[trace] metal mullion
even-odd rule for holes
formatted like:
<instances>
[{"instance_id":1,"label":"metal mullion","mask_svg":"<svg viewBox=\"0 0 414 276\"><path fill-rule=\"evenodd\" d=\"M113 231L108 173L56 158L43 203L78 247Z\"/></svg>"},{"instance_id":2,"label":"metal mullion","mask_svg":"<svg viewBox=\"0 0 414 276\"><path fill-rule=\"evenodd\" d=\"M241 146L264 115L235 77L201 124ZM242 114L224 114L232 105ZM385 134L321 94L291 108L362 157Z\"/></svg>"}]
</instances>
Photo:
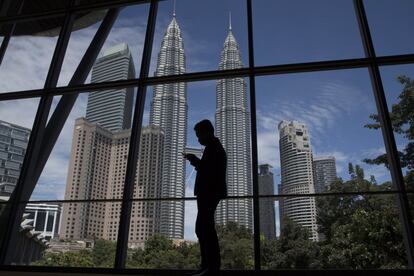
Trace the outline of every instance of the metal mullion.
<instances>
[{"instance_id":1,"label":"metal mullion","mask_svg":"<svg viewBox=\"0 0 414 276\"><path fill-rule=\"evenodd\" d=\"M115 89L120 87L139 86L141 83L147 86L170 83L183 82L192 82L208 80L214 80L226 78L245 77L249 75L249 68L239 68L241 69L236 69L209 71L193 73L187 73L179 75L174 75L155 77L149 77L141 79L133 79L96 83L85 84L73 86L73 85L45 90L41 89L27 90L5 93L0 93L0 101L34 97L41 95L42 92L50 93L56 95L71 94L81 92L87 92L93 90ZM367 61L347 61L335 61L326 64L310 63L286 65L265 66L254 68L255 75L282 74L300 71L306 72L310 71L331 70L337 69L337 62L343 63L347 64L341 69L365 67L370 63ZM413 56L413 63L414 61L414 54Z\"/></svg>"},{"instance_id":2,"label":"metal mullion","mask_svg":"<svg viewBox=\"0 0 414 276\"><path fill-rule=\"evenodd\" d=\"M36 114L21 170L21 173L17 184L10 198L10 202L9 213L4 213L5 216L9 216L3 238L5 238L2 243L0 255L0 264L7 264L12 261L9 257L14 256L10 252L17 234L16 230L20 224L21 217L24 211L24 206L20 204L21 198L33 191L28 186L27 182L32 181L33 168L32 164L36 163L36 159L40 151L40 145L43 138L44 131L48 115L52 104L53 96L44 95L40 100ZM55 87L60 73L73 24L75 18L73 14L66 14L64 21L54 52L45 83L45 88ZM22 11L20 6L19 11Z\"/></svg>"},{"instance_id":3,"label":"metal mullion","mask_svg":"<svg viewBox=\"0 0 414 276\"><path fill-rule=\"evenodd\" d=\"M411 213L410 212L408 199L398 153L396 145L392 126L389 114L385 95L378 64L376 60L375 51L364 7L362 0L354 0L354 4L365 51L367 57L372 59L372 62L369 67L370 76L379 117L381 125L381 129L386 149L389 166L393 184L400 193L398 193L398 206L400 211L399 213L407 256L409 268L414 268L414 230Z\"/></svg>"},{"instance_id":4,"label":"metal mullion","mask_svg":"<svg viewBox=\"0 0 414 276\"><path fill-rule=\"evenodd\" d=\"M396 65L409 64L414 63L414 54L402 54L404 55L400 55L384 56L376 57L376 61L379 66Z\"/></svg>"},{"instance_id":5,"label":"metal mullion","mask_svg":"<svg viewBox=\"0 0 414 276\"><path fill-rule=\"evenodd\" d=\"M366 191L344 192L322 193L296 194L271 194L263 195L259 194L257 198L273 198L296 197L323 197L342 196L375 195L395 195L401 193L400 191L390 190L385 191ZM95 202L122 202L122 199L113 199L109 198L101 199L93 199L81 199L59 200L38 200L20 201L19 204L36 203L72 203ZM154 197L152 198L132 198L127 200L134 202L147 201L187 201L191 201L196 200L196 197ZM245 196L229 196L225 199L253 199L253 195L249 195ZM414 194L414 191L407 191L407 194Z\"/></svg>"},{"instance_id":6,"label":"metal mullion","mask_svg":"<svg viewBox=\"0 0 414 276\"><path fill-rule=\"evenodd\" d=\"M98 91L101 90L122 88L134 86L144 85L148 86L161 84L181 82L192 82L237 77L245 77L249 75L249 68L239 68L241 69L220 70L191 73L187 73L179 75L174 75L154 77L150 77L142 79L133 79L96 83L77 85L72 85L50 89L39 89L16 91L14 92L0 93L0 101L13 100L27 98L37 97L44 94L63 95L76 94L80 92ZM359 59L352 59L290 64L279 65L261 66L253 68L255 76L276 75L283 74L309 72L346 69L363 68L367 68L373 61L367 58L361 58ZM414 63L414 54L409 55L387 56L377 58L377 65L393 65Z\"/></svg>"},{"instance_id":7,"label":"metal mullion","mask_svg":"<svg viewBox=\"0 0 414 276\"><path fill-rule=\"evenodd\" d=\"M249 71L250 109L251 140L251 153L253 184L253 207L254 249L255 271L260 272L261 268L260 234L260 216L258 179L258 162L257 139L256 110L255 74L254 51L253 26L252 1L250 0L246 0L247 6L248 30Z\"/></svg>"},{"instance_id":8,"label":"metal mullion","mask_svg":"<svg viewBox=\"0 0 414 276\"><path fill-rule=\"evenodd\" d=\"M132 201L130 200L133 196L136 171L137 167L142 124L143 114L145 103L147 85L144 84L140 84L137 90L137 95L135 103L135 107L131 132L130 141L127 164L121 209L120 220L118 232L118 236L115 259L115 269L121 269L125 267L127 254L129 229L132 205ZM152 48L154 37L157 13L158 9L158 0L152 0L148 16L147 26L141 64L140 75L140 79L144 79L148 77L151 58Z\"/></svg>"}]
</instances>

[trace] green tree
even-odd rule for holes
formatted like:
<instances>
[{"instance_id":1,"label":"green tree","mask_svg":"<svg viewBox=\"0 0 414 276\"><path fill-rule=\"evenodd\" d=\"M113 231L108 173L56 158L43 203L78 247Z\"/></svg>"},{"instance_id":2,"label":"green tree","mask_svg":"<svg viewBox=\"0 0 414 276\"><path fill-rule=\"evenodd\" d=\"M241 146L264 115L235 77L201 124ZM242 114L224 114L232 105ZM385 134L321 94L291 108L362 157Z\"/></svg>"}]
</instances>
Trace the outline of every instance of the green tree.
<instances>
[{"instance_id":1,"label":"green tree","mask_svg":"<svg viewBox=\"0 0 414 276\"><path fill-rule=\"evenodd\" d=\"M199 256L198 244L192 244L182 243L179 245L174 245L172 241L164 236L160 235L153 235L146 241L144 249L137 249L131 250L128 261L128 268L146 268L169 269L181 269L198 268Z\"/></svg>"},{"instance_id":2,"label":"green tree","mask_svg":"<svg viewBox=\"0 0 414 276\"><path fill-rule=\"evenodd\" d=\"M60 253L49 252L45 252L42 259L35 262L31 263L31 265L44 266L51 266L74 267L94 267L93 259L90 250L80 250L81 251L58 252Z\"/></svg>"},{"instance_id":3,"label":"green tree","mask_svg":"<svg viewBox=\"0 0 414 276\"><path fill-rule=\"evenodd\" d=\"M95 268L96 267L113 267L114 265L116 249L116 243L112 241L101 239L99 239L95 241L94 247L91 253Z\"/></svg>"},{"instance_id":4,"label":"green tree","mask_svg":"<svg viewBox=\"0 0 414 276\"><path fill-rule=\"evenodd\" d=\"M399 219L395 204L395 196L383 195L350 195L346 196L338 196L322 197L317 200L318 210L317 220L319 227L325 238L320 244L320 259L324 268L366 269L383 268L403 268L407 263ZM357 177L345 182L339 180L328 188L330 192L344 192L357 190L364 186L364 191L374 191L389 190L391 183L386 183L379 185L375 185L368 181Z\"/></svg>"},{"instance_id":5,"label":"green tree","mask_svg":"<svg viewBox=\"0 0 414 276\"><path fill-rule=\"evenodd\" d=\"M393 131L408 139L408 142L403 151L399 151L401 166L410 170L414 170L414 81L408 77L403 75L396 78L403 85L403 89L398 98L399 102L392 105L391 111L389 114L391 121ZM382 154L373 159L364 159L365 162L369 164L383 164L388 167L389 166L386 154ZM364 126L371 129L380 129L380 120L377 114L373 114L369 117L375 122L370 124Z\"/></svg>"},{"instance_id":6,"label":"green tree","mask_svg":"<svg viewBox=\"0 0 414 276\"><path fill-rule=\"evenodd\" d=\"M318 244L310 239L309 231L292 220L286 217L282 218L282 225L280 237L277 241L277 247L279 254L280 260L275 261L276 266L271 268L275 269L279 268L294 268L301 269L316 268L320 267L318 254L319 250Z\"/></svg>"},{"instance_id":7,"label":"green tree","mask_svg":"<svg viewBox=\"0 0 414 276\"><path fill-rule=\"evenodd\" d=\"M365 177L363 168L358 165L357 166L356 164L355 169L356 178L360 180L363 180L364 178Z\"/></svg>"},{"instance_id":8,"label":"green tree","mask_svg":"<svg viewBox=\"0 0 414 276\"><path fill-rule=\"evenodd\" d=\"M353 178L355 177L355 171L352 163L348 163L348 172L352 179Z\"/></svg>"},{"instance_id":9,"label":"green tree","mask_svg":"<svg viewBox=\"0 0 414 276\"><path fill-rule=\"evenodd\" d=\"M225 226L217 225L217 231L220 245L222 268L225 269L253 269L254 267L253 240L253 236L250 230L233 222L228 222Z\"/></svg>"}]
</instances>

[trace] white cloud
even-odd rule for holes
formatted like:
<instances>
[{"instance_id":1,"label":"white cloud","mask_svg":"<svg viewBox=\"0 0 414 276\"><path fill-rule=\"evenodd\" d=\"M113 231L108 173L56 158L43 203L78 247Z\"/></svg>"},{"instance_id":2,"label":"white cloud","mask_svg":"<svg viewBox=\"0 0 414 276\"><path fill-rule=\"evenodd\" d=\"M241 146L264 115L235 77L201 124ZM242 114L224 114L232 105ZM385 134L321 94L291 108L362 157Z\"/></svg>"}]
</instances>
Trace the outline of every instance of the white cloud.
<instances>
[{"instance_id":1,"label":"white cloud","mask_svg":"<svg viewBox=\"0 0 414 276\"><path fill-rule=\"evenodd\" d=\"M34 119L38 107L39 101L38 99L24 99L22 100L4 101L0 101L0 120L15 124L31 129L33 124Z\"/></svg>"},{"instance_id":2,"label":"white cloud","mask_svg":"<svg viewBox=\"0 0 414 276\"><path fill-rule=\"evenodd\" d=\"M25 36L21 37L13 37L11 40L7 50L2 64L0 67L0 90L1 92L43 88L46 77L56 42L56 38L42 37L32 37Z\"/></svg>"},{"instance_id":3,"label":"white cloud","mask_svg":"<svg viewBox=\"0 0 414 276\"><path fill-rule=\"evenodd\" d=\"M307 100L287 98L283 99L282 98L268 99L264 107L259 107L257 112L258 138L258 154L260 163L269 163L275 168L280 168L279 149L279 135L277 127L281 120L296 120L305 123L309 129L314 152L318 147L319 141L316 137L323 137L330 132L332 128L337 127L337 121L345 115L343 114L349 114L359 107L353 99L358 98L361 105L368 100L358 88L354 87L340 81L331 81L333 82L319 84L318 93L307 98ZM339 151L331 153L339 159L337 160L342 160L345 155Z\"/></svg>"},{"instance_id":4,"label":"white cloud","mask_svg":"<svg viewBox=\"0 0 414 276\"><path fill-rule=\"evenodd\" d=\"M278 135L275 135L275 133L270 131L264 131L262 132L258 132L257 138L258 148L258 154L259 164L270 164L274 168L280 168L279 148Z\"/></svg>"}]
</instances>

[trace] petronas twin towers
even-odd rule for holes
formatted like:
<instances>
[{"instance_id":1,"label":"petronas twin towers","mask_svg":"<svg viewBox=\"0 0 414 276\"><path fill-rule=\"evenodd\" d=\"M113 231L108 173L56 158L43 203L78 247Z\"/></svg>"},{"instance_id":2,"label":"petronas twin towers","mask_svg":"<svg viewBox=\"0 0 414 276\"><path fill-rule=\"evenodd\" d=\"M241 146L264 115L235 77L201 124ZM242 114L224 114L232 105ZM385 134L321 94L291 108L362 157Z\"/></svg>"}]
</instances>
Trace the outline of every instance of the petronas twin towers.
<instances>
[{"instance_id":1,"label":"petronas twin towers","mask_svg":"<svg viewBox=\"0 0 414 276\"><path fill-rule=\"evenodd\" d=\"M227 177L228 195L233 196L242 196L251 195L252 189L250 158L250 134L249 113L247 109L246 81L242 78L232 78L217 81L215 121L216 119L216 135L221 141L227 153L228 159ZM155 85L151 105L150 124L160 126L165 132L161 190L161 197L167 197L180 198L185 196L185 161L180 154L185 151L187 131L187 102L186 83ZM172 20L167 29L160 48L155 76L161 76L185 73L186 69L183 39L174 12ZM161 202L160 223L160 233L170 238L182 239L184 235L184 202L176 200ZM231 220L247 227L252 228L252 202L247 199L222 201L217 211L216 217L217 223L224 224ZM242 68L242 64L239 47L233 34L230 22L228 33L221 56L219 70Z\"/></svg>"},{"instance_id":2,"label":"petronas twin towers","mask_svg":"<svg viewBox=\"0 0 414 276\"><path fill-rule=\"evenodd\" d=\"M159 125L165 132L164 143L161 189L161 197L167 197L180 198L185 196L185 161L181 154L185 151L186 141L187 119L187 106L186 83L175 83L169 84L158 85L154 87L150 116L150 125ZM181 74L185 73L185 64L184 47L180 29L178 25L174 14L173 18L168 27L164 37L158 57L157 66L154 76L160 76ZM173 238L182 239L184 235L184 202L180 201L161 201L160 222L160 233L168 237Z\"/></svg>"}]
</instances>

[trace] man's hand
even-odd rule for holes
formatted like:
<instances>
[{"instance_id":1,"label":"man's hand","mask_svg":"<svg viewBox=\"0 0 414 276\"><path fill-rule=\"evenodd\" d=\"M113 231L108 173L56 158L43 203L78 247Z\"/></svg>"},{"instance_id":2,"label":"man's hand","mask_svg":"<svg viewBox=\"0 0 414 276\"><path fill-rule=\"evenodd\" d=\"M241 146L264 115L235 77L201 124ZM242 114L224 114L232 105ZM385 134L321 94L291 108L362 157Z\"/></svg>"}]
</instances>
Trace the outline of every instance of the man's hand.
<instances>
[{"instance_id":1,"label":"man's hand","mask_svg":"<svg viewBox=\"0 0 414 276\"><path fill-rule=\"evenodd\" d=\"M197 156L193 154L184 154L184 156L191 164L191 165L195 166L199 160Z\"/></svg>"}]
</instances>

